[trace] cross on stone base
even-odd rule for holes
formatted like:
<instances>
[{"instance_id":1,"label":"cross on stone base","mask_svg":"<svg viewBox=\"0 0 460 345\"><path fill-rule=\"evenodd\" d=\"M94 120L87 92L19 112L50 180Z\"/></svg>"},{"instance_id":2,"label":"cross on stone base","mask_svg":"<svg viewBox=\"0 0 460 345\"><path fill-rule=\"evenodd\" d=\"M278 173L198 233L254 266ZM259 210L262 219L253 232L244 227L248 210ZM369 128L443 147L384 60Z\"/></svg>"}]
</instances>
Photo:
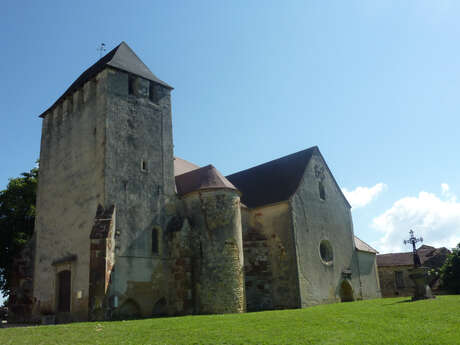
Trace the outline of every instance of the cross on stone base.
<instances>
[{"instance_id":1,"label":"cross on stone base","mask_svg":"<svg viewBox=\"0 0 460 345\"><path fill-rule=\"evenodd\" d=\"M410 237L408 240L404 240L404 244L412 244L413 250L413 260L414 268L409 270L410 274L409 275L414 284L414 294L412 298L412 301L424 299L434 298L434 297L428 284L427 283L427 277L428 267L421 267L421 261L419 256L416 250L416 242L423 242L423 237L417 238L414 235L414 230L409 230Z\"/></svg>"}]
</instances>

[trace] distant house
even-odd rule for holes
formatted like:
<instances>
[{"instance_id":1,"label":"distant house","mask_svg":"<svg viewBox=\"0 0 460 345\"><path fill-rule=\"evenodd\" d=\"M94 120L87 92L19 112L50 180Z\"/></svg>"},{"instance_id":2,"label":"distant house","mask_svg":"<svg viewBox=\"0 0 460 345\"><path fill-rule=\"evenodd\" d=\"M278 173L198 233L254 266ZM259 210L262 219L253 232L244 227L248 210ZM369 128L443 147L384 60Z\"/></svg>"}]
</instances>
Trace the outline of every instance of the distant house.
<instances>
[{"instance_id":1,"label":"distant house","mask_svg":"<svg viewBox=\"0 0 460 345\"><path fill-rule=\"evenodd\" d=\"M393 253L377 255L377 261L381 292L383 297L410 296L413 291L413 283L409 276L409 271L413 266L413 256L412 252L404 252L400 253ZM422 245L417 251L421 261L422 265L431 268L440 268L450 252L446 247L436 248L426 245ZM438 283L436 278L429 283L431 287L436 290Z\"/></svg>"}]
</instances>

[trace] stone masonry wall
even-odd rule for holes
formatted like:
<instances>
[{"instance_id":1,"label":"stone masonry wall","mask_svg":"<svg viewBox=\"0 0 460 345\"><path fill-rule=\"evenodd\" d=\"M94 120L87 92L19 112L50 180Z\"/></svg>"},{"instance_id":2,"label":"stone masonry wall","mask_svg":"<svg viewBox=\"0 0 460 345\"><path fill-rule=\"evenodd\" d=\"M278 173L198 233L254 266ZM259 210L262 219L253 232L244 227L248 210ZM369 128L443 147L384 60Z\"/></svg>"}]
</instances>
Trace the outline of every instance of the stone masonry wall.
<instances>
[{"instance_id":1,"label":"stone masonry wall","mask_svg":"<svg viewBox=\"0 0 460 345\"><path fill-rule=\"evenodd\" d=\"M191 193L184 197L187 215L190 220L193 235L192 244L192 249L194 253L193 271L194 295L195 312L199 314L228 313L243 312L245 308L243 265L242 232L241 224L240 201L237 192L232 190L210 190Z\"/></svg>"},{"instance_id":2,"label":"stone masonry wall","mask_svg":"<svg viewBox=\"0 0 460 345\"><path fill-rule=\"evenodd\" d=\"M298 286L294 244L292 234L292 226L289 206L287 202L280 203L250 210L248 224L243 235L245 280L247 307L249 311L276 309L295 308L300 306L300 300Z\"/></svg>"},{"instance_id":3,"label":"stone masonry wall","mask_svg":"<svg viewBox=\"0 0 460 345\"><path fill-rule=\"evenodd\" d=\"M382 266L378 267L378 271L382 296L383 297L394 297L409 296L413 295L414 284L409 275L409 269L413 268L412 264L407 266L394 266L386 267ZM403 285L398 287L395 280L395 272L402 272L402 281Z\"/></svg>"},{"instance_id":4,"label":"stone masonry wall","mask_svg":"<svg viewBox=\"0 0 460 345\"><path fill-rule=\"evenodd\" d=\"M76 257L69 265L71 273L71 311L73 320L86 320L88 315L89 253L89 237L93 222L94 214L98 204L104 204L104 164L105 146L106 73L102 72L91 80L47 114L43 120L40 159L40 167L37 200L37 214L35 226L37 245L35 261L34 295L37 301L37 312L55 313L57 288L56 279L58 267L52 263L70 256Z\"/></svg>"},{"instance_id":5,"label":"stone masonry wall","mask_svg":"<svg viewBox=\"0 0 460 345\"><path fill-rule=\"evenodd\" d=\"M155 276L166 274L168 268L165 238L165 230L168 220L175 215L175 202L172 141L172 131L170 90L158 85L154 86L157 98L153 102L149 97L150 81L136 77L132 93L129 92L129 74L124 72L108 69L107 112L107 129L106 156L104 172L106 177L105 184L106 203L117 205L117 242L115 263L110 294L118 296L121 314L125 316L151 316L158 299L166 298L163 293L167 288L167 278L161 281L161 288ZM152 250L153 228L158 231L159 250L156 254ZM157 296L154 291L161 291L161 295Z\"/></svg>"},{"instance_id":6,"label":"stone masonry wall","mask_svg":"<svg viewBox=\"0 0 460 345\"><path fill-rule=\"evenodd\" d=\"M341 300L341 287L343 280L351 283L354 299L360 299L359 271L354 248L354 236L350 209L341 193L321 156L314 154L307 167L300 185L295 195L291 198L291 202L296 248L298 266L301 302L303 307L319 304L336 302ZM332 258L330 262L321 258L320 244L323 240L326 247L324 253L331 252Z\"/></svg>"},{"instance_id":7,"label":"stone masonry wall","mask_svg":"<svg viewBox=\"0 0 460 345\"><path fill-rule=\"evenodd\" d=\"M114 237L116 217L115 207L111 206L106 211L100 204L97 211L93 228L90 237L90 274L89 297L89 320L104 320L109 318L107 311L109 308L109 301L107 297L107 292L110 284L112 271L114 264L114 248L115 244Z\"/></svg>"}]
</instances>

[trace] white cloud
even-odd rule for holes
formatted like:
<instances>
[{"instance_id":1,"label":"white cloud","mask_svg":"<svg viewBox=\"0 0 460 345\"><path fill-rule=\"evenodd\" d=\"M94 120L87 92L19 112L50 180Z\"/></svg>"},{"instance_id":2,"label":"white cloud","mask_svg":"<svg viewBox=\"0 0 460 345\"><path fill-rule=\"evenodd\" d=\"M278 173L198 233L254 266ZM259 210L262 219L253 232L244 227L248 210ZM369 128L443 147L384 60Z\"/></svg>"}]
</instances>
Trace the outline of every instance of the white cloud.
<instances>
[{"instance_id":1,"label":"white cloud","mask_svg":"<svg viewBox=\"0 0 460 345\"><path fill-rule=\"evenodd\" d=\"M409 237L408 230L413 229L417 237L423 237L425 244L437 247L443 247L451 248L456 246L460 241L460 203L456 201L456 197L452 195L447 184L443 183L441 186L442 194L441 198L432 193L422 191L416 197L405 197L395 202L392 207L379 216L373 219L372 227L383 234L381 238L377 242L373 243L381 253L407 251L411 249L403 244L403 240Z\"/></svg>"},{"instance_id":2,"label":"white cloud","mask_svg":"<svg viewBox=\"0 0 460 345\"><path fill-rule=\"evenodd\" d=\"M383 183L378 183L372 187L362 187L360 186L349 192L346 188L341 189L349 202L353 208L357 208L366 206L368 204L378 196L383 190L388 187Z\"/></svg>"},{"instance_id":3,"label":"white cloud","mask_svg":"<svg viewBox=\"0 0 460 345\"><path fill-rule=\"evenodd\" d=\"M455 202L456 200L457 199L455 195L451 193L450 188L450 186L446 183L441 183L441 187L442 195L443 196L446 198L450 199L451 201Z\"/></svg>"},{"instance_id":4,"label":"white cloud","mask_svg":"<svg viewBox=\"0 0 460 345\"><path fill-rule=\"evenodd\" d=\"M441 183L441 186L442 194L445 195L449 193L449 189L450 189L449 185L446 183Z\"/></svg>"}]
</instances>

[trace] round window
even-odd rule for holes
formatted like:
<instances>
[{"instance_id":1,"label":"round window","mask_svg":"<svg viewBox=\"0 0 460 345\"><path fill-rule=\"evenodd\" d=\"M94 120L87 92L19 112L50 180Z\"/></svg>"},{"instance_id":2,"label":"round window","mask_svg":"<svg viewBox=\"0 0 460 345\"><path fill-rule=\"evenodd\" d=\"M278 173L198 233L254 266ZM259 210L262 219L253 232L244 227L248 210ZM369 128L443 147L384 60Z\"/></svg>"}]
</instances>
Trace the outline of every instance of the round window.
<instances>
[{"instance_id":1,"label":"round window","mask_svg":"<svg viewBox=\"0 0 460 345\"><path fill-rule=\"evenodd\" d=\"M331 245L329 241L327 240L322 240L320 243L320 255L323 262L327 264L331 264L333 260L333 250Z\"/></svg>"}]
</instances>

